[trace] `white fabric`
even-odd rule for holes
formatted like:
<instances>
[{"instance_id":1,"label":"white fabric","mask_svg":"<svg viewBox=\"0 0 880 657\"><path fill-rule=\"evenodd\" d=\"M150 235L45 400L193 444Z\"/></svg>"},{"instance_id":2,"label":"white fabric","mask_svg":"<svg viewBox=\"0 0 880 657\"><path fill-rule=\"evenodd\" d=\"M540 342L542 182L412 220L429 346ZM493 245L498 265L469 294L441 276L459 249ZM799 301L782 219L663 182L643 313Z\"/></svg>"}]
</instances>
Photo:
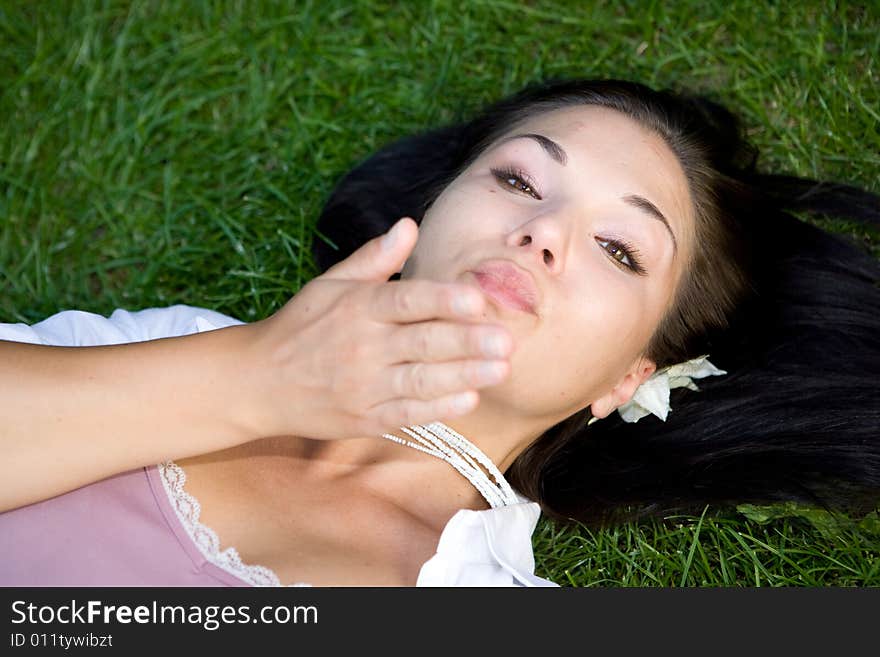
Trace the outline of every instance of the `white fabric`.
<instances>
[{"instance_id":1,"label":"white fabric","mask_svg":"<svg viewBox=\"0 0 880 657\"><path fill-rule=\"evenodd\" d=\"M488 510L460 510L450 520L441 535L436 554L422 566L416 586L485 586L489 587L518 586L558 586L549 580L534 575L534 560L531 537L540 515L540 506L520 496L521 503Z\"/></svg>"},{"instance_id":2,"label":"white fabric","mask_svg":"<svg viewBox=\"0 0 880 657\"><path fill-rule=\"evenodd\" d=\"M521 502L507 507L478 511L461 509L449 520L440 537L436 554L423 565L418 576L417 586L558 586L549 580L535 576L531 538L540 515L540 506L518 495ZM72 310L63 311L31 326L21 323L0 324L0 340L63 346L89 346L126 343L185 335L237 325L245 322L208 309L179 304L164 308L152 308L133 312L118 308L107 318L94 313Z\"/></svg>"}]
</instances>

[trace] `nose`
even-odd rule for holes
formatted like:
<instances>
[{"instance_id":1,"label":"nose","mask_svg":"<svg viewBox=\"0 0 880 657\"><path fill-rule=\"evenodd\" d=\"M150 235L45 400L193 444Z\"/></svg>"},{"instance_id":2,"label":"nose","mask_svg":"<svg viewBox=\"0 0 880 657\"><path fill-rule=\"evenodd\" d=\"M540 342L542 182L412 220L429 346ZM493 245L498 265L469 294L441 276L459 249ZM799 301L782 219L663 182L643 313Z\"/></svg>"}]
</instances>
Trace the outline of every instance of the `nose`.
<instances>
[{"instance_id":1,"label":"nose","mask_svg":"<svg viewBox=\"0 0 880 657\"><path fill-rule=\"evenodd\" d=\"M546 268L551 273L558 273L564 269L564 256L568 239L568 226L560 217L554 217L547 214L535 218L520 226L508 236L508 245L530 251L530 259Z\"/></svg>"}]
</instances>

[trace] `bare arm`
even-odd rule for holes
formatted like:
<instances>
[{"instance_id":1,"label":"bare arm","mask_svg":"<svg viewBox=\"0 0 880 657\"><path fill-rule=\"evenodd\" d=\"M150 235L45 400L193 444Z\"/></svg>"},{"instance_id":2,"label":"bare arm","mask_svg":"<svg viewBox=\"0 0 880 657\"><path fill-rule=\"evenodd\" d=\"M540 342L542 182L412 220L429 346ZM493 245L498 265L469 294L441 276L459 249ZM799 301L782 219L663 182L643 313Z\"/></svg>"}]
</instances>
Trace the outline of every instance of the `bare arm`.
<instances>
[{"instance_id":1,"label":"bare arm","mask_svg":"<svg viewBox=\"0 0 880 657\"><path fill-rule=\"evenodd\" d=\"M391 273L399 270L417 240L417 225L411 220L402 222L395 248L383 248L378 237L307 285L273 316L259 321L186 336L96 347L55 347L0 341L0 511L42 500L132 468L224 449L266 436L301 436L326 440L373 437L407 424L420 424L470 412L478 402L477 388L498 384L508 374L512 341L506 328L483 326L484 297L470 286L422 280L386 282ZM502 369L494 375L482 369L486 358ZM474 302L469 309L455 303L464 295ZM494 349L485 340L493 335L501 341ZM464 406L454 403L464 394Z\"/></svg>"},{"instance_id":2,"label":"bare arm","mask_svg":"<svg viewBox=\"0 0 880 657\"><path fill-rule=\"evenodd\" d=\"M250 418L247 369L240 359L246 351L247 326L236 326L198 334L129 344L88 347L59 347L0 341L0 510L7 510L47 498L136 467L230 447L258 437L259 431Z\"/></svg>"}]
</instances>

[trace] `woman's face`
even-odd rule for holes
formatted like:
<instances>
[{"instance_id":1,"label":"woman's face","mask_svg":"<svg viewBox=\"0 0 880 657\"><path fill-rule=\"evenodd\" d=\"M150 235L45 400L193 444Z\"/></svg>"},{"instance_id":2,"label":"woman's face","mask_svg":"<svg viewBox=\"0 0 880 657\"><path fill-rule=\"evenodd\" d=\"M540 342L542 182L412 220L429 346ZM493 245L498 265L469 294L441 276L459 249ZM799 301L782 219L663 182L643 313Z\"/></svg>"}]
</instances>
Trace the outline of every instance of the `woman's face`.
<instances>
[{"instance_id":1,"label":"woman's face","mask_svg":"<svg viewBox=\"0 0 880 657\"><path fill-rule=\"evenodd\" d=\"M440 194L421 222L419 239L400 276L470 284L486 293L486 318L507 328L515 339L511 374L502 384L480 390L480 409L505 417L530 418L547 427L590 405L594 416L603 417L630 398L638 384L653 372L655 364L641 357L665 310L669 307L692 245L693 215L686 179L677 160L661 138L620 113L591 105L550 111L526 121L494 143ZM474 274L473 270L512 262L538 292L533 312L507 307L486 291L493 277Z\"/></svg>"}]
</instances>

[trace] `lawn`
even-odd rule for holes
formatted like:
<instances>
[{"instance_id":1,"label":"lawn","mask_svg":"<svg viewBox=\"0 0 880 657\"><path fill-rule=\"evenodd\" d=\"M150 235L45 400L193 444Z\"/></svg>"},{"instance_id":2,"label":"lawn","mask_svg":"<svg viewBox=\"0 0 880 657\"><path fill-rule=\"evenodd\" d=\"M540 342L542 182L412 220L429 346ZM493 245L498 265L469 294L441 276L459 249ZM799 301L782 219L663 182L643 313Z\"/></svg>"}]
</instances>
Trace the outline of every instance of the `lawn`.
<instances>
[{"instance_id":1,"label":"lawn","mask_svg":"<svg viewBox=\"0 0 880 657\"><path fill-rule=\"evenodd\" d=\"M766 170L852 183L880 193L880 13L868 3L760 3L749 0L662 2L516 2L499 0L384 2L19 2L0 4L0 322L35 322L60 310L74 308L108 315L116 308L136 309L180 303L208 307L250 322L270 315L318 272L309 253L315 219L336 181L353 165L392 139L469 115L482 105L537 79L562 76L631 78L651 85L704 92L741 114ZM535 535L537 574L574 586L687 586L880 585L880 519L836 519L805 508L707 508L700 517L675 517L599 531L559 526L543 518ZM880 233L842 220L822 220L821 226L847 235L880 257Z\"/></svg>"}]
</instances>

